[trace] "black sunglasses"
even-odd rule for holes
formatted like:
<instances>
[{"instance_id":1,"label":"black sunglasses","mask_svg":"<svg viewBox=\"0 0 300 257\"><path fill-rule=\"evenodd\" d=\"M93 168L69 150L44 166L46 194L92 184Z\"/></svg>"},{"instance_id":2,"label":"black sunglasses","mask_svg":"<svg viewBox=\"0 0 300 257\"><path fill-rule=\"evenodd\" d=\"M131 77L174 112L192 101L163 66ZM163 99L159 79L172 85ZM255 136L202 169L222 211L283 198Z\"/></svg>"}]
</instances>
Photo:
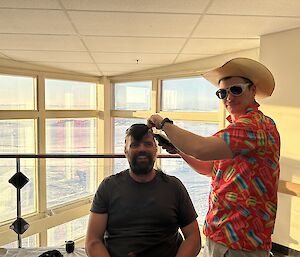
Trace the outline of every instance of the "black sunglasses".
<instances>
[{"instance_id":1,"label":"black sunglasses","mask_svg":"<svg viewBox=\"0 0 300 257\"><path fill-rule=\"evenodd\" d=\"M227 98L228 94L230 93L234 96L241 96L245 91L247 87L253 85L250 83L247 83L243 84L236 84L229 87L225 89L220 89L216 91L216 94L219 99L223 99Z\"/></svg>"}]
</instances>

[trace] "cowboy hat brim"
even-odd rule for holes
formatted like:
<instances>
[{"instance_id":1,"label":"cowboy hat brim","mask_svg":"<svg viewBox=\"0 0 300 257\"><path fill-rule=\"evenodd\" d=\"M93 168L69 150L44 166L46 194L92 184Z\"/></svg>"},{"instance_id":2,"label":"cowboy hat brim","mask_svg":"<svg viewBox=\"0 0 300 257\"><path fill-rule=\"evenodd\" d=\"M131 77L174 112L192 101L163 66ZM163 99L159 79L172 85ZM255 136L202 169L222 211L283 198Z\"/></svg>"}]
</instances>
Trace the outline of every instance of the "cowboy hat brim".
<instances>
[{"instance_id":1,"label":"cowboy hat brim","mask_svg":"<svg viewBox=\"0 0 300 257\"><path fill-rule=\"evenodd\" d=\"M214 85L218 87L218 82L223 78L233 76L244 77L252 81L256 88L256 96L260 98L264 98L272 95L275 87L275 83L274 78L271 72L261 63L251 59L247 58L235 58L222 65L222 66L207 72L202 75L202 76Z\"/></svg>"}]
</instances>

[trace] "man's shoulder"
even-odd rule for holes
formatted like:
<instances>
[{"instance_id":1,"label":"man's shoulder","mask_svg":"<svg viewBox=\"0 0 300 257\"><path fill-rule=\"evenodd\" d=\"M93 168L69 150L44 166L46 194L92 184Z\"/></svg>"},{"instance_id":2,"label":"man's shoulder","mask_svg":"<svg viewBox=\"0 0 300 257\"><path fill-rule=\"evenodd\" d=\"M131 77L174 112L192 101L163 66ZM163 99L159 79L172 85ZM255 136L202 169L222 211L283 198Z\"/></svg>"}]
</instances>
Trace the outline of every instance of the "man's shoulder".
<instances>
[{"instance_id":1,"label":"man's shoulder","mask_svg":"<svg viewBox=\"0 0 300 257\"><path fill-rule=\"evenodd\" d=\"M113 174L103 179L104 182L106 183L117 182L121 180L123 180L127 177L129 173L128 174L128 169L124 170L115 174Z\"/></svg>"},{"instance_id":2,"label":"man's shoulder","mask_svg":"<svg viewBox=\"0 0 300 257\"><path fill-rule=\"evenodd\" d=\"M252 120L251 125L256 127L260 129L264 129L268 130L269 129L276 128L276 124L274 120L270 117L264 114L262 111L258 110L249 113L249 118Z\"/></svg>"},{"instance_id":3,"label":"man's shoulder","mask_svg":"<svg viewBox=\"0 0 300 257\"><path fill-rule=\"evenodd\" d=\"M167 174L160 170L156 171L158 172L158 176L160 176L162 180L168 183L173 184L177 186L179 185L183 185L183 184L179 178L173 175Z\"/></svg>"},{"instance_id":4,"label":"man's shoulder","mask_svg":"<svg viewBox=\"0 0 300 257\"><path fill-rule=\"evenodd\" d=\"M243 126L248 127L261 127L266 125L275 126L277 126L276 125L273 119L266 115L261 111L257 109L246 113L238 118L237 120L229 125L231 127Z\"/></svg>"},{"instance_id":5,"label":"man's shoulder","mask_svg":"<svg viewBox=\"0 0 300 257\"><path fill-rule=\"evenodd\" d=\"M157 175L164 179L164 178L170 180L172 180L177 177L174 176L166 173L160 169L159 169L155 172L157 172Z\"/></svg>"}]
</instances>

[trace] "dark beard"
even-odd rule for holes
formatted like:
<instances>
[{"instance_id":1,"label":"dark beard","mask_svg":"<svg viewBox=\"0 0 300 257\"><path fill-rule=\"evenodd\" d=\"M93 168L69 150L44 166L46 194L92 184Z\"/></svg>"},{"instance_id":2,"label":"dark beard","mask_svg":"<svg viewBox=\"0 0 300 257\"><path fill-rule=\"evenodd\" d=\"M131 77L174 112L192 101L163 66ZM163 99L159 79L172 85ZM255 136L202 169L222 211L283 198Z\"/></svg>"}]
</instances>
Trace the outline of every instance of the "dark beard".
<instances>
[{"instance_id":1,"label":"dark beard","mask_svg":"<svg viewBox=\"0 0 300 257\"><path fill-rule=\"evenodd\" d=\"M143 152L139 154L134 156L133 157L129 164L132 172L137 175L145 175L149 173L150 173L153 168L155 160L154 161L153 157L148 153ZM143 163L137 161L137 158L140 156L146 156L148 160L147 162L143 162Z\"/></svg>"}]
</instances>

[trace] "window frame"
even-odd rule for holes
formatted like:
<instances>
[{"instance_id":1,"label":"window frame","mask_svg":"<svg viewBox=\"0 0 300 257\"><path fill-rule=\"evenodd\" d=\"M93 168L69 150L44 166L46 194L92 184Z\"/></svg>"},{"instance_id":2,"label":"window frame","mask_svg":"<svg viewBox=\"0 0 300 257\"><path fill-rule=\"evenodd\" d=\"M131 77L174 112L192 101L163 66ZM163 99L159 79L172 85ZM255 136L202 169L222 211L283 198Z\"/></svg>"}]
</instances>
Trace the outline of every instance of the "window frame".
<instances>
[{"instance_id":1,"label":"window frame","mask_svg":"<svg viewBox=\"0 0 300 257\"><path fill-rule=\"evenodd\" d=\"M157 112L163 116L176 120L219 122L220 128L224 126L224 117L225 112L221 105L219 113L212 113L164 112L160 111L161 83L162 79L173 79L194 76L188 73L179 75L163 74L147 76L124 78L115 78L83 76L71 74L65 74L53 72L46 72L34 70L22 70L15 68L5 68L0 66L0 73L11 75L30 76L35 77L37 82L36 91L36 110L16 111L9 110L5 111L0 111L0 119L34 119L36 122L36 154L46 154L46 139L45 135L46 131L45 122L48 118L97 118L97 153L112 153L114 146L113 136L114 136L113 118L139 118L146 119L152 114ZM35 192L37 196L37 212L22 217L30 224L30 229L25 232L21 237L27 237L38 233L38 246L43 247L47 246L47 229L54 227L84 216L88 214L93 196L83 198L79 200L51 208L47 210L46 203L46 159L37 159L36 172L36 185ZM96 110L45 110L45 78L52 79L56 79L71 80L96 83ZM151 106L151 110L143 111L113 110L113 103L114 95L113 88L113 83L134 82L142 81L147 80L152 81ZM17 239L17 235L11 232L9 226L14 220L8 220L0 224L0 245L4 245ZM113 159L98 159L97 179L98 183L105 177L111 174L104 168L112 165ZM83 238L77 242L83 242ZM196 77L200 74L194 74Z\"/></svg>"},{"instance_id":2,"label":"window frame","mask_svg":"<svg viewBox=\"0 0 300 257\"><path fill-rule=\"evenodd\" d=\"M151 111L139 111L117 110L111 110L111 118L138 118L147 119L152 113L157 113L163 117L167 117L173 120L182 121L190 121L210 123L217 123L219 129L224 128L225 124L225 108L220 101L219 110L214 112L167 112L161 110L162 102L162 81L165 79L179 79L186 78L199 77L199 74L189 75L191 74L185 74L178 76L159 76L152 78L152 106ZM161 166L161 160L159 157L156 162L156 165ZM117 79L111 81L112 85L117 82L119 83L121 81ZM161 153L161 148L158 148L159 153ZM147 81L147 76L143 78ZM116 144L113 142L113 146Z\"/></svg>"},{"instance_id":3,"label":"window frame","mask_svg":"<svg viewBox=\"0 0 300 257\"><path fill-rule=\"evenodd\" d=\"M12 76L26 76L33 77L36 82L35 102L36 110L0 110L0 120L23 119L33 119L35 123L35 154L46 154L46 120L50 118L95 118L97 122L96 127L96 138L104 138L105 132L103 130L104 119L103 115L104 110L103 99L106 93L104 89L105 86L104 81L96 77L82 76L30 70L23 70L0 67L0 74ZM47 246L47 231L48 229L65 223L89 214L90 205L93 195L86 197L51 208L46 207L46 159L35 159L35 185L34 191L36 198L36 212L21 216L30 224L30 228L21 237L28 237L37 234L38 240L37 239L38 246L43 247ZM96 87L96 109L90 110L45 110L45 79L51 79L88 82L95 83ZM9 226L16 219L2 221L0 224L0 245L4 245L17 240L17 234L11 232ZM103 179L104 175L102 159L97 162L97 183ZM105 148L103 140L97 140L97 153L103 153Z\"/></svg>"}]
</instances>

